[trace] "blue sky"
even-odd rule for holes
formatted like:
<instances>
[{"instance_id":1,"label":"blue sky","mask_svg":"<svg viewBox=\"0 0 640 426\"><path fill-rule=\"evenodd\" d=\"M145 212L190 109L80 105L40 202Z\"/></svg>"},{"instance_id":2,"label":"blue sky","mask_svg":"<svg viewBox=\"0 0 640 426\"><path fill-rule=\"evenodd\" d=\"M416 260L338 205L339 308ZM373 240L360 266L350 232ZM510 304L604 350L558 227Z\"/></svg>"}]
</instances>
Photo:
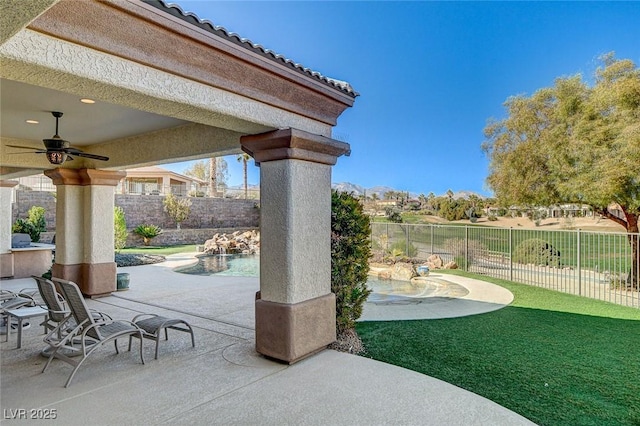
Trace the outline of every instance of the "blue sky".
<instances>
[{"instance_id":1,"label":"blue sky","mask_svg":"<svg viewBox=\"0 0 640 426\"><path fill-rule=\"evenodd\" d=\"M489 161L479 147L484 140L483 131L488 119L504 117L503 103L510 95L531 94L540 88L552 85L555 78L580 73L590 78L599 64L598 56L611 51L640 65L640 2L340 2L310 1L306 2L178 1L182 8L268 48L326 76L350 82L360 94L353 107L343 112L334 131L334 138L351 143L351 157L341 157L333 170L333 183L349 182L368 187L383 185L417 193L469 190L485 195L492 195L485 183ZM241 165L229 156L230 186L242 182ZM251 163L249 167L249 183L259 183L259 169ZM187 167L180 163L171 168L181 173Z\"/></svg>"}]
</instances>

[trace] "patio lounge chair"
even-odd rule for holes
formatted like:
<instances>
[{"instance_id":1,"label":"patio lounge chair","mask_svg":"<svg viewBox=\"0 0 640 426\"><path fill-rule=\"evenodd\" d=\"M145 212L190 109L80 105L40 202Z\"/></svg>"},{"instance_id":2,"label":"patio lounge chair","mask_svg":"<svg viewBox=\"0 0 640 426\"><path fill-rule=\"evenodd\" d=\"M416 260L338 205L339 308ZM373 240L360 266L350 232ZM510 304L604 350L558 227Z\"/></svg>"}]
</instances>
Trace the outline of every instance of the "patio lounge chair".
<instances>
[{"instance_id":1,"label":"patio lounge chair","mask_svg":"<svg viewBox=\"0 0 640 426\"><path fill-rule=\"evenodd\" d=\"M37 304L30 289L24 289L17 292L6 290L0 290L0 334L6 334L13 326L13 324L9 324L8 318L6 311L23 307L33 307ZM27 328L29 324L26 324L22 327Z\"/></svg>"},{"instance_id":2,"label":"patio lounge chair","mask_svg":"<svg viewBox=\"0 0 640 426\"><path fill-rule=\"evenodd\" d=\"M96 319L88 307L77 285L73 282L56 278L51 279L59 285L61 291L76 322L77 326L58 342L51 340L50 344L54 349L42 372L44 373L55 357L75 367L66 382L65 387L69 386L75 374L83 363L96 349L113 340L116 351L119 355L117 339L124 336L137 335L140 339L140 357L143 365L144 363L142 339L143 335L141 329L131 322L127 321L106 319ZM74 342L79 340L80 359L74 359L64 354L63 349L73 350Z\"/></svg>"},{"instance_id":3,"label":"patio lounge chair","mask_svg":"<svg viewBox=\"0 0 640 426\"><path fill-rule=\"evenodd\" d=\"M49 357L54 349L55 344L61 341L65 335L72 331L77 325L70 310L66 305L66 301L58 292L55 285L51 280L38 276L31 276L36 282L40 295L46 306L48 311L48 315L44 322L40 324L49 332L43 340L49 345L42 352L42 356ZM96 320L111 320L111 317L103 313L92 311L91 313ZM75 347L66 349L64 354L70 356L75 356L80 355L79 347Z\"/></svg>"},{"instance_id":4,"label":"patio lounge chair","mask_svg":"<svg viewBox=\"0 0 640 426\"><path fill-rule=\"evenodd\" d=\"M58 341L62 339L62 332L64 325L61 328L61 324L71 318L71 311L64 306L64 300L60 294L57 291L53 282L45 278L37 276L31 276L36 282L40 295L48 309L48 315L46 320L41 325L45 327L48 331L57 330ZM66 323L67 328L71 326Z\"/></svg>"}]
</instances>

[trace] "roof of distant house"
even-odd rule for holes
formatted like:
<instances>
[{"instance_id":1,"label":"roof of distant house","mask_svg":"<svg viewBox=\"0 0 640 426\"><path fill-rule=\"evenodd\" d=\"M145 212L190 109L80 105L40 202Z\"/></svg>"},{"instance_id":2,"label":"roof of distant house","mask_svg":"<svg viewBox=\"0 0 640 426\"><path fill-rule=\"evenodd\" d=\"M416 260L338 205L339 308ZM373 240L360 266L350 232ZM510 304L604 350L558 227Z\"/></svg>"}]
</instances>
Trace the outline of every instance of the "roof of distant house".
<instances>
[{"instance_id":1,"label":"roof of distant house","mask_svg":"<svg viewBox=\"0 0 640 426\"><path fill-rule=\"evenodd\" d=\"M126 171L129 175L130 171L137 175L146 173L155 175L162 174L167 174L180 177L187 180L195 181L201 183L206 183L206 181L193 176L184 175L179 173L168 170L161 167L155 166L146 166L142 167L127 169Z\"/></svg>"}]
</instances>

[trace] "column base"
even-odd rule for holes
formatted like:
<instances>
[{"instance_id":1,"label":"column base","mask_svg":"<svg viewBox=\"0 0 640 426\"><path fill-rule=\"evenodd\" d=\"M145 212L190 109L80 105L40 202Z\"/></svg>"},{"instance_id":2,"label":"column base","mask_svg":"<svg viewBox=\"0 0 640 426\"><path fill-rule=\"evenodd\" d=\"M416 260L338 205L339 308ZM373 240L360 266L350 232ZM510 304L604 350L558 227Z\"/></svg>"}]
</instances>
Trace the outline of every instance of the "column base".
<instances>
[{"instance_id":1,"label":"column base","mask_svg":"<svg viewBox=\"0 0 640 426\"><path fill-rule=\"evenodd\" d=\"M294 304L289 304L265 301L258 298L255 303L256 339L256 351L268 357L291 364L324 349L336 340L336 321L335 294L330 294Z\"/></svg>"},{"instance_id":2,"label":"column base","mask_svg":"<svg viewBox=\"0 0 640 426\"><path fill-rule=\"evenodd\" d=\"M6 278L14 276L14 263L13 254L9 252L10 253L0 253L0 278Z\"/></svg>"},{"instance_id":3,"label":"column base","mask_svg":"<svg viewBox=\"0 0 640 426\"><path fill-rule=\"evenodd\" d=\"M80 264L68 265L54 264L52 268L52 276L75 282L80 289L83 295L93 298L107 296L116 291L116 262L108 262L97 264Z\"/></svg>"}]
</instances>

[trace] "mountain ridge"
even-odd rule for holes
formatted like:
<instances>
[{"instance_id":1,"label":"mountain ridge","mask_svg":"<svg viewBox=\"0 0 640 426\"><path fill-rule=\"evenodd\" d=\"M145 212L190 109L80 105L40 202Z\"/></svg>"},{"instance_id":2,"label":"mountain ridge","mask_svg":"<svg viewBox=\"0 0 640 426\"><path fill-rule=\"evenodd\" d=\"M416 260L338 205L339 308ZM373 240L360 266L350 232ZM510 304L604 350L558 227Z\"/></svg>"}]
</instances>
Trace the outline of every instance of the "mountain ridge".
<instances>
[{"instance_id":1,"label":"mountain ridge","mask_svg":"<svg viewBox=\"0 0 640 426\"><path fill-rule=\"evenodd\" d=\"M366 188L360 185L347 182L332 183L332 189L342 192L350 192L357 196L364 195L370 196L376 193L379 199L383 199L385 193L390 191L406 193L408 191L402 191L386 186L375 186L370 188ZM483 199L489 198L487 197L472 191L463 190L454 192L453 199L464 198L468 198L471 194ZM409 198L417 198L420 194L409 192ZM446 196L446 193L437 195L435 196ZM425 193L426 196L429 193Z\"/></svg>"}]
</instances>

